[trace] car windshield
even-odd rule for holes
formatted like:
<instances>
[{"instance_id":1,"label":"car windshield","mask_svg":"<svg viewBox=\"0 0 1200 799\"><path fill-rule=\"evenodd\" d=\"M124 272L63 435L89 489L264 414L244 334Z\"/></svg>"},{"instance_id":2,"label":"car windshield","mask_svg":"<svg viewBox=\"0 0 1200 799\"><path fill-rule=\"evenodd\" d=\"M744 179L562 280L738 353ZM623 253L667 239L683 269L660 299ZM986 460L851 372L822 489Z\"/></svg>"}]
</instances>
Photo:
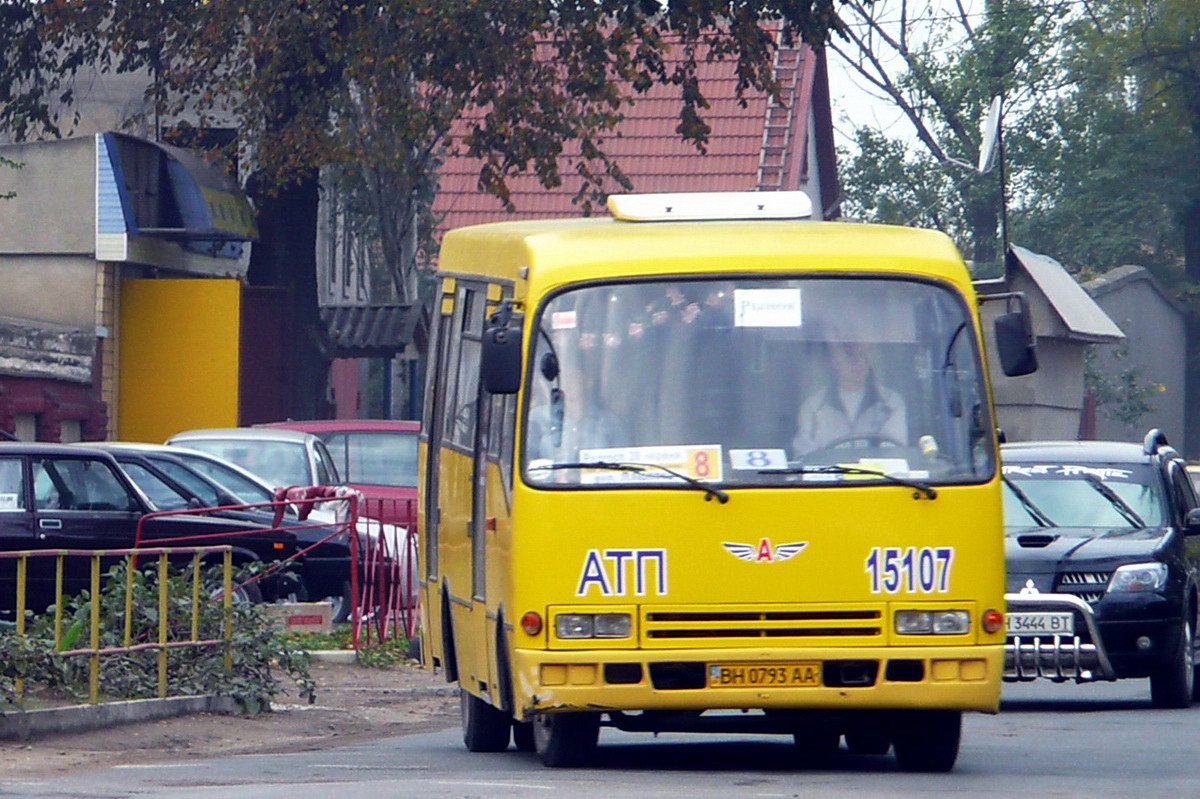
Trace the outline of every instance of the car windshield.
<instances>
[{"instance_id":1,"label":"car windshield","mask_svg":"<svg viewBox=\"0 0 1200 799\"><path fill-rule=\"evenodd\" d=\"M191 439L177 442L181 445L208 453L229 461L255 474L272 486L306 486L315 484L305 447L302 443L238 438L234 439Z\"/></svg>"},{"instance_id":2,"label":"car windshield","mask_svg":"<svg viewBox=\"0 0 1200 799\"><path fill-rule=\"evenodd\" d=\"M324 440L342 475L347 482L400 487L415 487L417 483L417 434L413 432L394 432L373 431L369 432L338 432L325 435Z\"/></svg>"},{"instance_id":3,"label":"car windshield","mask_svg":"<svg viewBox=\"0 0 1200 799\"><path fill-rule=\"evenodd\" d=\"M253 481L229 466L213 460L188 453L180 453L175 456L183 460L196 471L212 479L248 503L274 501L274 494L266 487Z\"/></svg>"},{"instance_id":4,"label":"car windshield","mask_svg":"<svg viewBox=\"0 0 1200 799\"><path fill-rule=\"evenodd\" d=\"M1134 524L1129 515L1130 511L1151 527L1166 524L1165 506L1151 467L1139 464L1118 464L1004 463L1003 475L1019 488L1037 508L1059 527L1130 527ZM1025 527L1038 525L1037 521L1012 490L1007 487L1004 491L1004 512L1006 527ZM1113 502L1097 484L1110 488L1122 502Z\"/></svg>"},{"instance_id":5,"label":"car windshield","mask_svg":"<svg viewBox=\"0 0 1200 799\"><path fill-rule=\"evenodd\" d=\"M857 485L878 483L872 472L932 483L980 482L995 474L991 427L975 331L968 308L957 294L937 283L903 279L825 276L808 278L652 281L588 286L553 295L535 317L524 425L522 466L525 481L538 486L681 483L684 479L659 469L571 468L569 463L642 464L664 466L688 478L725 485Z\"/></svg>"}]
</instances>

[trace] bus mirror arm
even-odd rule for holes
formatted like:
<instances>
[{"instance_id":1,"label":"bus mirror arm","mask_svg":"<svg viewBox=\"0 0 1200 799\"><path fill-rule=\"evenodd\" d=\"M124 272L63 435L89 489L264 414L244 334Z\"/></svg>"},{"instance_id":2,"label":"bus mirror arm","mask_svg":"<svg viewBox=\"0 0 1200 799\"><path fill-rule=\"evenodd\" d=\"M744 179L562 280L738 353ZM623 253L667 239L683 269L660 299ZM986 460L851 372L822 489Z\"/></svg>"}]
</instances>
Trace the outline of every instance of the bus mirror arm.
<instances>
[{"instance_id":1,"label":"bus mirror arm","mask_svg":"<svg viewBox=\"0 0 1200 799\"><path fill-rule=\"evenodd\" d=\"M502 395L518 393L521 381L522 332L521 327L504 324L495 324L484 330L482 353L481 373L484 385L489 393Z\"/></svg>"}]
</instances>

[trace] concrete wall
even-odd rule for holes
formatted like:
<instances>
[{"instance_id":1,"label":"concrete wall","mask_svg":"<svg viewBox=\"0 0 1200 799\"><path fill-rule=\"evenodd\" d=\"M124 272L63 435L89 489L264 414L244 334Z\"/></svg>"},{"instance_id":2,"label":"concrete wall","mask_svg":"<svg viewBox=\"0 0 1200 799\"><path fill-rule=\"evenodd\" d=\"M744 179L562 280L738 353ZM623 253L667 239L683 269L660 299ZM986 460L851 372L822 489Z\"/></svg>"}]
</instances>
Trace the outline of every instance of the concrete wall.
<instances>
[{"instance_id":1,"label":"concrete wall","mask_svg":"<svg viewBox=\"0 0 1200 799\"><path fill-rule=\"evenodd\" d=\"M0 168L0 194L15 190L16 198L0 201L0 255L17 255L38 253L88 255L94 251L96 190L95 138L89 136L69 140L10 145L0 148L0 154L22 165L19 169Z\"/></svg>"},{"instance_id":2,"label":"concrete wall","mask_svg":"<svg viewBox=\"0 0 1200 799\"><path fill-rule=\"evenodd\" d=\"M81 257L63 256L15 257L0 255L0 316L51 323L93 331L95 323L96 281L96 262L87 256ZM0 236L0 247L4 240Z\"/></svg>"},{"instance_id":3,"label":"concrete wall","mask_svg":"<svg viewBox=\"0 0 1200 799\"><path fill-rule=\"evenodd\" d=\"M987 339L989 367L992 378L998 426L1003 428L1008 441L1047 440L1075 440L1078 436L1084 390L1083 367L1084 344L1066 339L1038 336L1037 341L1039 368L1034 374L1020 377L1005 377L995 353L994 340L989 329Z\"/></svg>"},{"instance_id":4,"label":"concrete wall","mask_svg":"<svg viewBox=\"0 0 1200 799\"><path fill-rule=\"evenodd\" d=\"M1097 409L1097 436L1102 439L1141 440L1150 427L1161 428L1173 444L1182 448L1184 428L1186 335L1184 317L1156 288L1150 279L1125 280L1110 291L1094 294L1095 301L1126 332L1127 340L1119 344L1096 345L1096 366L1115 381L1119 373L1127 369L1136 369L1138 383L1148 388L1154 385L1162 386L1164 390L1149 397L1148 402L1155 408L1131 425L1107 417L1104 406ZM1122 349L1128 357L1116 358Z\"/></svg>"}]
</instances>

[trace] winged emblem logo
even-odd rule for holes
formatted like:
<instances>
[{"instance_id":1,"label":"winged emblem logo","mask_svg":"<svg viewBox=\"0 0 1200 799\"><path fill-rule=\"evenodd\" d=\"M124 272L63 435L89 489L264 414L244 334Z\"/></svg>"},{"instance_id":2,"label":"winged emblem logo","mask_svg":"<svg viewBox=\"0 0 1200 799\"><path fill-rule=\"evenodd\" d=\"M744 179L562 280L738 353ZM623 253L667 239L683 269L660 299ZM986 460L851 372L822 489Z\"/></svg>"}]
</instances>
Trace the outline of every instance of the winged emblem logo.
<instances>
[{"instance_id":1,"label":"winged emblem logo","mask_svg":"<svg viewBox=\"0 0 1200 799\"><path fill-rule=\"evenodd\" d=\"M808 546L808 542L795 542L777 545L773 545L769 538L762 538L757 545L733 542L722 542L723 547L736 557L749 562L779 562L792 559Z\"/></svg>"}]
</instances>

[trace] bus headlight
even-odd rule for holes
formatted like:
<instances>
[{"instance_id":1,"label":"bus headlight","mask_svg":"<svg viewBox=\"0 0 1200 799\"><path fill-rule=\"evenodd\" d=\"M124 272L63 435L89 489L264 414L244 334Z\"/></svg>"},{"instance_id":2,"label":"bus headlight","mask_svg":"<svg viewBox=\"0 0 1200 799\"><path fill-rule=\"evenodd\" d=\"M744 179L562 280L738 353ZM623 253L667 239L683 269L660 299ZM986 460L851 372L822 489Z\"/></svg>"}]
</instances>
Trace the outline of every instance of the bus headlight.
<instances>
[{"instance_id":1,"label":"bus headlight","mask_svg":"<svg viewBox=\"0 0 1200 799\"><path fill-rule=\"evenodd\" d=\"M968 633L970 626L970 612L962 610L946 610L926 611L905 610L896 612L894 620L896 634L913 635L943 634L956 635Z\"/></svg>"},{"instance_id":2,"label":"bus headlight","mask_svg":"<svg viewBox=\"0 0 1200 799\"><path fill-rule=\"evenodd\" d=\"M1165 585L1168 574L1168 569L1166 563L1144 563L1123 565L1116 569L1107 588L1107 592L1139 592L1159 590Z\"/></svg>"},{"instance_id":3,"label":"bus headlight","mask_svg":"<svg viewBox=\"0 0 1200 799\"><path fill-rule=\"evenodd\" d=\"M604 614L556 614L555 619L555 631L558 638L563 639L611 638L629 638L632 633L632 619L630 614L620 613L608 613Z\"/></svg>"},{"instance_id":4,"label":"bus headlight","mask_svg":"<svg viewBox=\"0 0 1200 799\"><path fill-rule=\"evenodd\" d=\"M618 613L598 614L595 618L595 637L600 638L629 638L632 631L632 620L630 614Z\"/></svg>"}]
</instances>

